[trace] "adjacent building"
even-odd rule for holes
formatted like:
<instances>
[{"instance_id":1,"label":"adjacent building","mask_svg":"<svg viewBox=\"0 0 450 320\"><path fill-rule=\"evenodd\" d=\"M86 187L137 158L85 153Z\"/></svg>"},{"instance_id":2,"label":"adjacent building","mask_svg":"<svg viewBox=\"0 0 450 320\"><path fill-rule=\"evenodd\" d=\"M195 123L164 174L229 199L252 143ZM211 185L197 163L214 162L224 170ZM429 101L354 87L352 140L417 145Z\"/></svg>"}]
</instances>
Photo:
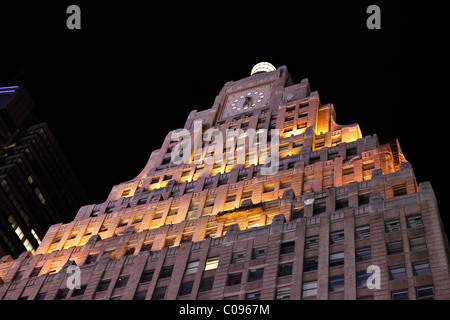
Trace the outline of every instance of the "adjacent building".
<instances>
[{"instance_id":1,"label":"adjacent building","mask_svg":"<svg viewBox=\"0 0 450 320\"><path fill-rule=\"evenodd\" d=\"M0 299L56 300L61 299L86 300L192 300L253 300L346 299L351 300L450 299L449 247L430 182L417 183L411 164L407 161L397 140L380 142L376 135L363 136L358 124L340 125L336 123L334 104L321 102L317 91L311 91L308 79L293 83L285 66L275 68L267 62L256 66L249 77L226 83L209 109L190 112L183 128L169 132L159 149L152 152L146 166L136 178L113 187L105 202L81 207L72 222L54 224L47 231L35 253L24 252L16 259L6 256L0 260ZM79 287L73 287L67 280L74 266L79 267Z\"/></svg>"},{"instance_id":2,"label":"adjacent building","mask_svg":"<svg viewBox=\"0 0 450 320\"><path fill-rule=\"evenodd\" d=\"M80 206L89 202L85 193L64 156L47 125L38 121L33 112L34 104L25 87L11 86L0 88L0 141L1 145L0 154L0 256L9 255L16 257L25 250L35 252L50 226L62 222L71 222Z\"/></svg>"}]
</instances>

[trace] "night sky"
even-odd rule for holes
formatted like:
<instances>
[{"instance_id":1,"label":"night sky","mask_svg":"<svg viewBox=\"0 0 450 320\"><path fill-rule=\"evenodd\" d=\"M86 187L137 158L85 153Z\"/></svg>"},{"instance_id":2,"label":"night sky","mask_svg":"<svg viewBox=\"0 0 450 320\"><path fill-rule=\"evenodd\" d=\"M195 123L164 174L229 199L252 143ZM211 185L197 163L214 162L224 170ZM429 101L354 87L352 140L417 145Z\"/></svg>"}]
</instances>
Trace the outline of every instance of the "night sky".
<instances>
[{"instance_id":1,"label":"night sky","mask_svg":"<svg viewBox=\"0 0 450 320\"><path fill-rule=\"evenodd\" d=\"M431 181L436 193L444 223L450 227L450 218L446 217L449 205L445 203L445 179L448 175L443 170L445 155L443 132L446 128L444 101L437 103L432 100L439 96L437 78L430 69L439 70L437 59L443 42L433 43L433 36L422 22L430 9L376 1L381 9L381 30L369 30L366 26L368 1L342 4L314 1L310 4L287 2L242 4L226 1L201 3L188 1L166 1L156 4L152 1L91 1L58 1L53 4L18 2L3 4L0 10L0 86L25 85L35 101L38 118L47 123L93 203L103 203L114 185L134 178L144 167L152 150L160 147L168 131L182 127L191 109L203 110L211 107L217 94L226 82L248 76L252 67L260 61L269 61L276 67L286 65L295 84L308 77L313 91L318 91L322 103L334 103L338 124L359 123L364 136L376 133L381 143L398 138L407 160L412 163L418 182ZM81 30L68 30L66 26L66 9L72 3L81 7ZM427 53L431 50L438 53L431 58ZM422 15L420 20L415 17L418 10Z\"/></svg>"}]
</instances>

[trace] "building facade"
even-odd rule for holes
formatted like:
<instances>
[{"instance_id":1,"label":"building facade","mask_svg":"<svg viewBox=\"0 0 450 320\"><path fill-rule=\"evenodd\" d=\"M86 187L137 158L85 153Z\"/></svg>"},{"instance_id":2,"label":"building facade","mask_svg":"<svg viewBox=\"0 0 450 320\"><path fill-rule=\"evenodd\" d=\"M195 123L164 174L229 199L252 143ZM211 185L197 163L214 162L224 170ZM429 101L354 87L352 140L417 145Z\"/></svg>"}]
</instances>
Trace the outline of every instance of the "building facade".
<instances>
[{"instance_id":1,"label":"building facade","mask_svg":"<svg viewBox=\"0 0 450 320\"><path fill-rule=\"evenodd\" d=\"M0 256L9 255L17 257L25 250L35 252L50 226L62 222L71 222L79 207L89 202L86 194L81 186L47 125L38 121L33 112L34 104L25 87L11 86L0 88L0 141L1 145L0 154Z\"/></svg>"},{"instance_id":2,"label":"building facade","mask_svg":"<svg viewBox=\"0 0 450 320\"><path fill-rule=\"evenodd\" d=\"M210 109L190 112L183 128L169 132L160 149L153 151L146 166L136 178L113 187L105 203L82 206L72 222L55 224L50 227L35 253L24 252L16 259L6 256L0 260L0 299L147 300L224 300L373 299L377 300L418 299L450 299L449 247L430 182L417 183L411 165L405 158L397 140L380 144L376 135L362 136L358 124L340 125L336 123L333 104L321 104L317 91L311 91L307 78L294 85L285 66L276 69L266 64L248 77L225 84ZM76 273L79 286L74 287L71 279Z\"/></svg>"}]
</instances>

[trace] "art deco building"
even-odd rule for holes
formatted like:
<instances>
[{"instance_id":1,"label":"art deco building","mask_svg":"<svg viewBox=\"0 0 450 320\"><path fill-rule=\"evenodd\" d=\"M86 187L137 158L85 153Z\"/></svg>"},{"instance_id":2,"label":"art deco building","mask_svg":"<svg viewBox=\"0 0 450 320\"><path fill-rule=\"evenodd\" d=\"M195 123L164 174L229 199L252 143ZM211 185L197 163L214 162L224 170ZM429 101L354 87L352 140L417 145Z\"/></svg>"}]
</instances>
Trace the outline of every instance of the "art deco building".
<instances>
[{"instance_id":1,"label":"art deco building","mask_svg":"<svg viewBox=\"0 0 450 320\"><path fill-rule=\"evenodd\" d=\"M71 221L80 206L88 203L88 198L75 176L47 125L39 122L33 112L34 104L25 87L11 86L0 88L0 256L9 255L16 257L25 250L35 252L50 226L56 223Z\"/></svg>"},{"instance_id":2,"label":"art deco building","mask_svg":"<svg viewBox=\"0 0 450 320\"><path fill-rule=\"evenodd\" d=\"M146 166L136 178L113 187L105 202L81 207L73 222L51 225L35 254L24 251L16 261L5 255L0 261L0 299L144 300L235 299L296 299L450 299L448 246L433 190L429 182L417 183L411 164L406 160L397 140L381 144L376 135L362 136L358 124L340 125L336 123L333 103L321 103L317 91L311 91L308 78L294 85L285 66L276 69L269 64L261 64L249 77L226 83L209 109L190 112L183 128L169 132L159 149L152 152ZM80 288L67 287L68 269L76 265L80 268ZM273 129L278 129L279 137L268 135L269 142L244 138L247 131L263 135ZM369 265L379 268L379 281L372 290L367 284ZM186 163L180 162L179 146L183 142L195 147L192 152L182 151ZM222 148L236 161L220 161ZM269 166L274 167L270 175L263 171ZM239 151L244 151L244 161L239 161Z\"/></svg>"}]
</instances>

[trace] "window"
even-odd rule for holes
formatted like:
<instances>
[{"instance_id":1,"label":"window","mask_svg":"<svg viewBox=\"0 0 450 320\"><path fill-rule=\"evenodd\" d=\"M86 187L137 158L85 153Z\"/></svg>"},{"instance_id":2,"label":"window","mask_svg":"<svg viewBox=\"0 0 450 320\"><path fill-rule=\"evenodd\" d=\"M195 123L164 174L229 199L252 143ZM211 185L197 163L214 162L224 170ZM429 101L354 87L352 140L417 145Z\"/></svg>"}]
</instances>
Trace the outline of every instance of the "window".
<instances>
[{"instance_id":1,"label":"window","mask_svg":"<svg viewBox=\"0 0 450 320\"><path fill-rule=\"evenodd\" d=\"M342 171L342 174L343 176L353 174L354 172L354 167L352 166L348 166L350 167L344 167Z\"/></svg>"},{"instance_id":2,"label":"window","mask_svg":"<svg viewBox=\"0 0 450 320\"><path fill-rule=\"evenodd\" d=\"M101 210L93 210L90 215L90 217L95 217L99 215L100 211Z\"/></svg>"},{"instance_id":3,"label":"window","mask_svg":"<svg viewBox=\"0 0 450 320\"><path fill-rule=\"evenodd\" d=\"M367 280L371 275L370 273L362 272L356 274L356 286L357 288L366 287L367 285Z\"/></svg>"},{"instance_id":4,"label":"window","mask_svg":"<svg viewBox=\"0 0 450 320\"><path fill-rule=\"evenodd\" d=\"M388 243L387 246L387 251L388 255L398 254L403 252L403 248L401 240L400 242L396 242Z\"/></svg>"},{"instance_id":5,"label":"window","mask_svg":"<svg viewBox=\"0 0 450 320\"><path fill-rule=\"evenodd\" d=\"M199 260L187 263L185 273L185 275L193 274L197 273L199 265Z\"/></svg>"},{"instance_id":6,"label":"window","mask_svg":"<svg viewBox=\"0 0 450 320\"><path fill-rule=\"evenodd\" d=\"M292 219L298 219L303 217L304 215L304 208L294 208L293 211L292 215Z\"/></svg>"},{"instance_id":7,"label":"window","mask_svg":"<svg viewBox=\"0 0 450 320\"><path fill-rule=\"evenodd\" d=\"M296 241L289 241L291 242L287 242L281 243L280 250L280 254L287 254L292 253L294 252L295 242Z\"/></svg>"},{"instance_id":8,"label":"window","mask_svg":"<svg viewBox=\"0 0 450 320\"><path fill-rule=\"evenodd\" d=\"M362 205L369 204L370 199L370 195L372 194L368 193L366 194L362 194L358 196L358 201L359 205Z\"/></svg>"},{"instance_id":9,"label":"window","mask_svg":"<svg viewBox=\"0 0 450 320\"><path fill-rule=\"evenodd\" d=\"M212 290L213 285L214 281L214 277L208 277L210 278L205 278L201 279L198 292L204 292Z\"/></svg>"},{"instance_id":10,"label":"window","mask_svg":"<svg viewBox=\"0 0 450 320\"><path fill-rule=\"evenodd\" d=\"M194 282L195 281L188 281L190 282L185 282L181 283L179 290L178 296L182 296L191 294Z\"/></svg>"},{"instance_id":11,"label":"window","mask_svg":"<svg viewBox=\"0 0 450 320\"><path fill-rule=\"evenodd\" d=\"M161 279L170 278L172 274L174 266L172 264L171 266L167 266L162 268L158 279Z\"/></svg>"},{"instance_id":12,"label":"window","mask_svg":"<svg viewBox=\"0 0 450 320\"><path fill-rule=\"evenodd\" d=\"M229 274L228 277L227 282L227 286L229 286L239 284L241 283L242 275L242 273L235 273L233 274Z\"/></svg>"},{"instance_id":13,"label":"window","mask_svg":"<svg viewBox=\"0 0 450 320\"><path fill-rule=\"evenodd\" d=\"M125 218L127 219L121 219L119 224L118 227L122 227L128 225L128 223L130 220L130 218Z\"/></svg>"},{"instance_id":14,"label":"window","mask_svg":"<svg viewBox=\"0 0 450 320\"><path fill-rule=\"evenodd\" d=\"M435 300L434 295L434 291L432 287L428 287L426 288L419 288L416 290L417 296L417 300Z\"/></svg>"},{"instance_id":15,"label":"window","mask_svg":"<svg viewBox=\"0 0 450 320\"><path fill-rule=\"evenodd\" d=\"M285 286L283 287L277 288L276 292L276 296L275 300L289 300L290 298L290 292L291 288L289 286Z\"/></svg>"},{"instance_id":16,"label":"window","mask_svg":"<svg viewBox=\"0 0 450 320\"><path fill-rule=\"evenodd\" d=\"M309 258L305 258L304 261L303 272L305 272L316 271L318 268L318 257L313 257Z\"/></svg>"},{"instance_id":17,"label":"window","mask_svg":"<svg viewBox=\"0 0 450 320\"><path fill-rule=\"evenodd\" d=\"M84 265L92 264L95 263L96 260L98 256L98 254L89 254L86 259Z\"/></svg>"},{"instance_id":18,"label":"window","mask_svg":"<svg viewBox=\"0 0 450 320\"><path fill-rule=\"evenodd\" d=\"M410 247L411 251L414 251L423 250L427 248L426 246L425 237L419 237L421 238L410 239Z\"/></svg>"},{"instance_id":19,"label":"window","mask_svg":"<svg viewBox=\"0 0 450 320\"><path fill-rule=\"evenodd\" d=\"M139 281L140 285L142 283L147 283L151 281L153 277L154 273L154 270L147 270L143 272Z\"/></svg>"},{"instance_id":20,"label":"window","mask_svg":"<svg viewBox=\"0 0 450 320\"><path fill-rule=\"evenodd\" d=\"M108 290L108 288L111 282L111 279L107 279L109 280L101 280L97 288L96 292L102 292Z\"/></svg>"},{"instance_id":21,"label":"window","mask_svg":"<svg viewBox=\"0 0 450 320\"><path fill-rule=\"evenodd\" d=\"M407 227L409 228L413 228L422 227L423 225L422 218L419 214L418 216L407 217Z\"/></svg>"},{"instance_id":22,"label":"window","mask_svg":"<svg viewBox=\"0 0 450 320\"><path fill-rule=\"evenodd\" d=\"M259 268L257 269L250 269L249 271L248 278L248 282L251 282L260 280L263 278L264 268Z\"/></svg>"},{"instance_id":23,"label":"window","mask_svg":"<svg viewBox=\"0 0 450 320\"><path fill-rule=\"evenodd\" d=\"M275 183L268 183L270 184L265 184L264 186L263 193L265 193L269 192L274 191L275 187Z\"/></svg>"},{"instance_id":24,"label":"window","mask_svg":"<svg viewBox=\"0 0 450 320\"><path fill-rule=\"evenodd\" d=\"M280 189L282 189L291 188L292 184L292 179L287 180L283 181L280 184Z\"/></svg>"},{"instance_id":25,"label":"window","mask_svg":"<svg viewBox=\"0 0 450 320\"><path fill-rule=\"evenodd\" d=\"M404 266L399 266L395 267L390 267L389 270L389 279L391 280L395 280L402 279L406 278L406 271Z\"/></svg>"},{"instance_id":26,"label":"window","mask_svg":"<svg viewBox=\"0 0 450 320\"><path fill-rule=\"evenodd\" d=\"M288 263L280 264L278 268L278 277L280 277L292 275L293 266L293 262Z\"/></svg>"},{"instance_id":27,"label":"window","mask_svg":"<svg viewBox=\"0 0 450 320\"><path fill-rule=\"evenodd\" d=\"M400 231L400 222L399 220L395 220L393 221L385 222L385 229L387 233L398 231Z\"/></svg>"},{"instance_id":28,"label":"window","mask_svg":"<svg viewBox=\"0 0 450 320\"><path fill-rule=\"evenodd\" d=\"M418 263L414 263L413 266L413 270L414 276L430 275L431 273L430 266L428 262L420 262Z\"/></svg>"},{"instance_id":29,"label":"window","mask_svg":"<svg viewBox=\"0 0 450 320\"><path fill-rule=\"evenodd\" d=\"M393 191L393 196L395 197L407 194L407 189L406 184L400 184L402 185L397 185L392 187Z\"/></svg>"},{"instance_id":30,"label":"window","mask_svg":"<svg viewBox=\"0 0 450 320\"><path fill-rule=\"evenodd\" d=\"M42 266L38 267L35 267L30 275L30 279L32 277L37 277L42 269Z\"/></svg>"},{"instance_id":31,"label":"window","mask_svg":"<svg viewBox=\"0 0 450 320\"><path fill-rule=\"evenodd\" d=\"M130 276L129 275L125 275L123 276L119 276L117 280L114 288L121 288L126 287L127 284Z\"/></svg>"},{"instance_id":32,"label":"window","mask_svg":"<svg viewBox=\"0 0 450 320\"><path fill-rule=\"evenodd\" d=\"M121 197L127 197L130 193L131 192L131 188L127 188L123 190Z\"/></svg>"},{"instance_id":33,"label":"window","mask_svg":"<svg viewBox=\"0 0 450 320\"><path fill-rule=\"evenodd\" d=\"M408 291L400 291L402 292L398 292L392 293L392 300L407 300L409 299L408 295Z\"/></svg>"},{"instance_id":34,"label":"window","mask_svg":"<svg viewBox=\"0 0 450 320\"><path fill-rule=\"evenodd\" d=\"M330 234L330 245L339 244L344 242L344 231L342 230L340 231L334 232Z\"/></svg>"},{"instance_id":35,"label":"window","mask_svg":"<svg viewBox=\"0 0 450 320\"><path fill-rule=\"evenodd\" d=\"M233 254L231 263L233 264L238 263L244 262L245 261L246 251L244 250L242 251L234 252Z\"/></svg>"},{"instance_id":36,"label":"window","mask_svg":"<svg viewBox=\"0 0 450 320\"><path fill-rule=\"evenodd\" d=\"M344 265L344 252L340 252L338 253L330 254L329 259L329 263L330 267L334 267Z\"/></svg>"},{"instance_id":37,"label":"window","mask_svg":"<svg viewBox=\"0 0 450 320\"><path fill-rule=\"evenodd\" d=\"M226 197L226 201L225 201L226 203L233 202L236 200L236 193L232 193L234 194L228 194Z\"/></svg>"},{"instance_id":38,"label":"window","mask_svg":"<svg viewBox=\"0 0 450 320\"><path fill-rule=\"evenodd\" d=\"M172 207L169 209L168 216L172 216L177 215L179 208L179 206L175 206L177 207Z\"/></svg>"},{"instance_id":39,"label":"window","mask_svg":"<svg viewBox=\"0 0 450 320\"><path fill-rule=\"evenodd\" d=\"M145 298L147 294L148 290L144 290L146 291L140 291L135 293L132 300L145 300Z\"/></svg>"},{"instance_id":40,"label":"window","mask_svg":"<svg viewBox=\"0 0 450 320\"><path fill-rule=\"evenodd\" d=\"M338 210L345 208L347 208L349 205L349 201L346 197L345 199L340 199L336 200L336 205L335 209Z\"/></svg>"},{"instance_id":41,"label":"window","mask_svg":"<svg viewBox=\"0 0 450 320\"><path fill-rule=\"evenodd\" d=\"M355 238L356 240L360 240L365 239L370 237L370 228L368 224L367 226L365 226L357 227L355 230Z\"/></svg>"},{"instance_id":42,"label":"window","mask_svg":"<svg viewBox=\"0 0 450 320\"><path fill-rule=\"evenodd\" d=\"M167 288L168 287L157 287L159 288L155 288L155 289L152 296L151 300L162 300L164 299Z\"/></svg>"},{"instance_id":43,"label":"window","mask_svg":"<svg viewBox=\"0 0 450 320\"><path fill-rule=\"evenodd\" d=\"M267 247L261 247L259 248L253 248L252 253L252 259L266 258Z\"/></svg>"},{"instance_id":44,"label":"window","mask_svg":"<svg viewBox=\"0 0 450 320\"><path fill-rule=\"evenodd\" d=\"M326 203L315 203L313 206L313 216L316 215L323 213L326 211Z\"/></svg>"},{"instance_id":45,"label":"window","mask_svg":"<svg viewBox=\"0 0 450 320\"><path fill-rule=\"evenodd\" d=\"M66 298L69 291L68 287L63 289L59 289L55 298L55 300L62 300Z\"/></svg>"},{"instance_id":46,"label":"window","mask_svg":"<svg viewBox=\"0 0 450 320\"><path fill-rule=\"evenodd\" d=\"M72 297L81 296L83 295L87 287L87 284L83 284L85 285L81 285L79 289L77 289L75 288L72 294Z\"/></svg>"},{"instance_id":47,"label":"window","mask_svg":"<svg viewBox=\"0 0 450 320\"><path fill-rule=\"evenodd\" d=\"M339 292L344 291L344 284L345 286L344 276L337 276L339 277L335 277L329 278L329 291L330 293L335 292Z\"/></svg>"},{"instance_id":48,"label":"window","mask_svg":"<svg viewBox=\"0 0 450 320\"><path fill-rule=\"evenodd\" d=\"M307 237L305 240L305 250L318 249L319 247L319 236L317 235L318 236Z\"/></svg>"},{"instance_id":49,"label":"window","mask_svg":"<svg viewBox=\"0 0 450 320\"><path fill-rule=\"evenodd\" d=\"M245 297L245 300L260 300L260 292L255 292L251 293L247 293Z\"/></svg>"},{"instance_id":50,"label":"window","mask_svg":"<svg viewBox=\"0 0 450 320\"><path fill-rule=\"evenodd\" d=\"M46 296L47 292L45 292L37 294L34 300L44 300Z\"/></svg>"},{"instance_id":51,"label":"window","mask_svg":"<svg viewBox=\"0 0 450 320\"><path fill-rule=\"evenodd\" d=\"M356 253L355 258L356 262L370 261L371 259L371 248L369 247L366 247L362 248L356 249Z\"/></svg>"},{"instance_id":52,"label":"window","mask_svg":"<svg viewBox=\"0 0 450 320\"><path fill-rule=\"evenodd\" d=\"M314 296L318 295L317 294L317 281L310 281L312 282L307 282L303 283L302 288L302 297L304 298Z\"/></svg>"}]
</instances>

